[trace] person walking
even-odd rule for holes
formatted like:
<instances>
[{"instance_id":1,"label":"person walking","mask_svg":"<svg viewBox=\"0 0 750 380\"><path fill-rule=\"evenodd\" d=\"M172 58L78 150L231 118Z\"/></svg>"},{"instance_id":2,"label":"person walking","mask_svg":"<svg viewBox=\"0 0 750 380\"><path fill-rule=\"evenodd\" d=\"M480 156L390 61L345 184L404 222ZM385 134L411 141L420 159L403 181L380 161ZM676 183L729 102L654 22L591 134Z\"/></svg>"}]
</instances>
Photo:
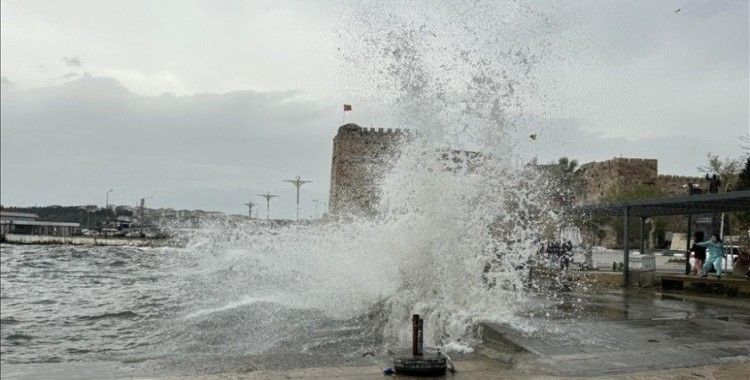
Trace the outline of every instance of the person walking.
<instances>
[{"instance_id":1,"label":"person walking","mask_svg":"<svg viewBox=\"0 0 750 380\"><path fill-rule=\"evenodd\" d=\"M692 269L692 273L697 275L701 274L702 268L704 263L706 259L706 247L698 245L698 243L704 241L704 233L701 231L696 231L694 235L693 246L692 244L691 251L693 254L694 260Z\"/></svg>"},{"instance_id":2,"label":"person walking","mask_svg":"<svg viewBox=\"0 0 750 380\"><path fill-rule=\"evenodd\" d=\"M704 264L701 277L707 277L709 269L713 266L716 272L716 277L721 279L721 270L722 258L724 257L723 244L717 233L711 235L711 240L696 244L707 248L708 254L708 258Z\"/></svg>"}]
</instances>

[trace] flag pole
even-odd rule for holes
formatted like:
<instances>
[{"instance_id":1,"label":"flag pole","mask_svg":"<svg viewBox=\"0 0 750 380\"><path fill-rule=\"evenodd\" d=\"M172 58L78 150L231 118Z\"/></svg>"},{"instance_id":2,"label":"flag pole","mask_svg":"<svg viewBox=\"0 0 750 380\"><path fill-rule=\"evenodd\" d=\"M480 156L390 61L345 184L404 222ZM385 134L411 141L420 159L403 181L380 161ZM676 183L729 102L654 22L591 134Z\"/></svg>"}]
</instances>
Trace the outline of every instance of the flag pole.
<instances>
[{"instance_id":1,"label":"flag pole","mask_svg":"<svg viewBox=\"0 0 750 380\"><path fill-rule=\"evenodd\" d=\"M342 116L342 123L345 124L346 122L345 116L347 111L351 111L351 105L345 104L343 105Z\"/></svg>"}]
</instances>

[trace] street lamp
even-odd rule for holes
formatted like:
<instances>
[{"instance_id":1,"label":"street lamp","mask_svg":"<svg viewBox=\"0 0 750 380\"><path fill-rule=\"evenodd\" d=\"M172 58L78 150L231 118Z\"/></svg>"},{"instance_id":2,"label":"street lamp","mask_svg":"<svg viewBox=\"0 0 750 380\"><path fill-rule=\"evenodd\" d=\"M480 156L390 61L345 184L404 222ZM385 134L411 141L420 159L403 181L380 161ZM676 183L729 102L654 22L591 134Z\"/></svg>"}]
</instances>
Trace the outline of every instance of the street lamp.
<instances>
[{"instance_id":1,"label":"street lamp","mask_svg":"<svg viewBox=\"0 0 750 380\"><path fill-rule=\"evenodd\" d=\"M284 182L288 182L293 184L296 188L296 219L299 220L299 202L300 188L303 184L312 182L313 181L306 180L302 180L300 176L297 176L295 179L291 180L284 180Z\"/></svg>"},{"instance_id":2,"label":"street lamp","mask_svg":"<svg viewBox=\"0 0 750 380\"><path fill-rule=\"evenodd\" d=\"M267 207L267 215L266 219L269 220L270 218L270 200L279 196L270 193L269 191L268 193L264 194L260 194L257 196L264 197L262 198L266 199Z\"/></svg>"},{"instance_id":3,"label":"street lamp","mask_svg":"<svg viewBox=\"0 0 750 380\"><path fill-rule=\"evenodd\" d=\"M248 218L251 219L252 219L252 209L254 205L255 207L255 203L251 202L253 201L249 201L243 204L248 207Z\"/></svg>"},{"instance_id":4,"label":"street lamp","mask_svg":"<svg viewBox=\"0 0 750 380\"><path fill-rule=\"evenodd\" d=\"M106 193L105 210L105 220L104 231L105 237L107 236L107 232L106 230L108 225L109 219L109 201L108 201L110 193L113 192L113 189L109 189Z\"/></svg>"},{"instance_id":5,"label":"street lamp","mask_svg":"<svg viewBox=\"0 0 750 380\"><path fill-rule=\"evenodd\" d=\"M145 221L145 199L149 199L154 197L152 196L141 197L140 202L138 208L138 223L140 227L140 234L142 238L144 235L144 231L143 233Z\"/></svg>"}]
</instances>

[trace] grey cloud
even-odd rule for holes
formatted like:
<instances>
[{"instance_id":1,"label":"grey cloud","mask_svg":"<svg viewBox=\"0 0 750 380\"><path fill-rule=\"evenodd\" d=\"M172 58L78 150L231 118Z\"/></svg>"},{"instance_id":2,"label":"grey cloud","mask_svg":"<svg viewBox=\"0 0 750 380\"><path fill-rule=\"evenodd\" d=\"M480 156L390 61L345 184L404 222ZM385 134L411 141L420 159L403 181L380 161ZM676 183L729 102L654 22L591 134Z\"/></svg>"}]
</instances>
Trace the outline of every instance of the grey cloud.
<instances>
[{"instance_id":1,"label":"grey cloud","mask_svg":"<svg viewBox=\"0 0 750 380\"><path fill-rule=\"evenodd\" d=\"M74 72L70 72L61 76L62 79L70 79L78 77L80 74Z\"/></svg>"},{"instance_id":2,"label":"grey cloud","mask_svg":"<svg viewBox=\"0 0 750 380\"><path fill-rule=\"evenodd\" d=\"M61 58L65 64L69 67L75 67L79 68L82 67L82 63L79 57L67 57L67 56Z\"/></svg>"},{"instance_id":3,"label":"grey cloud","mask_svg":"<svg viewBox=\"0 0 750 380\"><path fill-rule=\"evenodd\" d=\"M188 96L163 95L154 97L137 95L129 91L114 79L86 75L58 86L24 90L4 91L2 95L2 172L2 204L60 203L90 203L98 198L102 188L116 187L115 202L131 204L140 196L153 195L155 204L172 207L214 209L231 212L243 212L242 203L262 192L271 191L282 195L277 204L281 213L292 216L291 187L281 181L299 175L314 180L303 193L303 214L312 212L312 199L327 199L328 181L332 138L335 133L337 115L328 115L318 103L300 100L296 91L205 93Z\"/></svg>"}]
</instances>

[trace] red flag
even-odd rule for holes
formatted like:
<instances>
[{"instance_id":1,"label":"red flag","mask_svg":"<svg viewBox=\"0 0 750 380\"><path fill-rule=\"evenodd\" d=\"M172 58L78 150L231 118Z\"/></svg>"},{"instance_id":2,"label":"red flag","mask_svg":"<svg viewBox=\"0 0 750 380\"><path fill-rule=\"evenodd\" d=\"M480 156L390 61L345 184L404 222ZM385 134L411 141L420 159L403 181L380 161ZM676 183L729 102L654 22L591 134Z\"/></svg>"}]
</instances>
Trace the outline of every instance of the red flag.
<instances>
[{"instance_id":1,"label":"red flag","mask_svg":"<svg viewBox=\"0 0 750 380\"><path fill-rule=\"evenodd\" d=\"M348 104L344 104L343 107L343 111L350 111L352 110L352 106Z\"/></svg>"}]
</instances>

